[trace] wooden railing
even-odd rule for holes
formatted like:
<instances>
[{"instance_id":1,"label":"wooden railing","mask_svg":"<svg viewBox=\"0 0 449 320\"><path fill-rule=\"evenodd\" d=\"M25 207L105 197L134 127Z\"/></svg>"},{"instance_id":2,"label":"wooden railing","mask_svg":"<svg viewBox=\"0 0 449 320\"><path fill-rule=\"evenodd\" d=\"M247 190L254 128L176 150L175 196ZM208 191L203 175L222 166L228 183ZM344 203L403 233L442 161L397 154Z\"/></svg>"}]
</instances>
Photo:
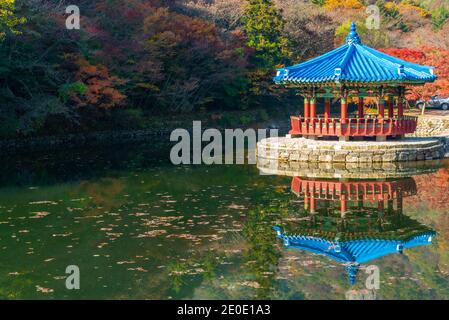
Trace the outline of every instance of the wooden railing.
<instances>
[{"instance_id":1,"label":"wooden railing","mask_svg":"<svg viewBox=\"0 0 449 320\"><path fill-rule=\"evenodd\" d=\"M402 135L415 132L417 125L417 117L408 116L404 116L400 118L384 118L382 119L373 117L341 119L339 118L325 118L319 117L306 119L301 117L291 116L291 129L289 133L293 135L318 136L391 136Z\"/></svg>"},{"instance_id":2,"label":"wooden railing","mask_svg":"<svg viewBox=\"0 0 449 320\"><path fill-rule=\"evenodd\" d=\"M409 196L416 195L417 189L415 181L411 178L407 178L395 181L360 181L344 182L336 181L314 180L308 180L297 177L293 177L291 184L291 190L297 195L303 195L317 199L338 200L344 195L346 200L385 200L385 195L389 195L388 199L396 199L400 196L404 197Z\"/></svg>"}]
</instances>

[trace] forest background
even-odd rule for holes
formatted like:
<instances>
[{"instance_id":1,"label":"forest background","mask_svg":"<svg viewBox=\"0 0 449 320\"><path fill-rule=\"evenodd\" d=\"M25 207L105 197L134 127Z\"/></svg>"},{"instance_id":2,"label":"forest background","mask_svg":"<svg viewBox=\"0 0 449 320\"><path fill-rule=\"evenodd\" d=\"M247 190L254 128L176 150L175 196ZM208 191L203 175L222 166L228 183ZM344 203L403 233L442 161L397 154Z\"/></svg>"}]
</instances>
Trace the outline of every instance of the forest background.
<instances>
[{"instance_id":1,"label":"forest background","mask_svg":"<svg viewBox=\"0 0 449 320\"><path fill-rule=\"evenodd\" d=\"M0 0L0 139L110 130L130 130L181 125L193 119L202 119L221 126L243 126L289 115L291 111L299 108L301 102L294 92L276 86L271 82L277 67L304 61L326 52L343 43L351 22L355 20L364 43L406 60L434 66L440 80L409 92L408 99L412 101L436 94L449 95L449 1L437 0L420 1L298 0L90 0ZM65 9L70 5L77 5L81 12L81 30L67 30ZM368 5L377 5L380 13L380 28L372 30L366 27Z\"/></svg>"}]
</instances>

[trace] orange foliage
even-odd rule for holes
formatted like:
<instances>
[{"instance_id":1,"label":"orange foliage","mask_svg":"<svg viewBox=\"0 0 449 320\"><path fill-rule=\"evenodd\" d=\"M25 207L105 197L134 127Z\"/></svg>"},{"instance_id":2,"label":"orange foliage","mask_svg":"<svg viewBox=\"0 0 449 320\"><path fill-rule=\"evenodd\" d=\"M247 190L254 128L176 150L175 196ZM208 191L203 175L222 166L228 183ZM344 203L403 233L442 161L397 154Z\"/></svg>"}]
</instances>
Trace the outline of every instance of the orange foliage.
<instances>
[{"instance_id":1,"label":"orange foliage","mask_svg":"<svg viewBox=\"0 0 449 320\"><path fill-rule=\"evenodd\" d=\"M414 203L428 204L428 207L434 210L445 211L449 211L449 201L447 201L447 196L449 193L449 168L445 167L447 168L442 168L435 173L430 175L415 176L414 179L416 182L418 189L418 193L413 200Z\"/></svg>"},{"instance_id":2,"label":"orange foliage","mask_svg":"<svg viewBox=\"0 0 449 320\"><path fill-rule=\"evenodd\" d=\"M117 77L111 76L107 68L102 65L94 65L82 57L76 59L76 63L79 68L78 72L76 74L76 80L82 82L86 87L86 92L83 94L78 94L72 95L72 99L76 104L77 107L95 106L99 108L108 109L120 105L126 97L120 91L116 89L116 86L123 83L123 81Z\"/></svg>"},{"instance_id":3,"label":"orange foliage","mask_svg":"<svg viewBox=\"0 0 449 320\"><path fill-rule=\"evenodd\" d=\"M325 8L329 10L338 9L359 9L363 7L364 5L358 0L326 0L324 6Z\"/></svg>"},{"instance_id":4,"label":"orange foliage","mask_svg":"<svg viewBox=\"0 0 449 320\"><path fill-rule=\"evenodd\" d=\"M417 14L421 17L425 18L430 16L432 14L431 13L421 7L418 6L407 2L393 3L395 2L388 2L385 4L385 8L389 10L397 10L402 14L407 14L408 12Z\"/></svg>"}]
</instances>

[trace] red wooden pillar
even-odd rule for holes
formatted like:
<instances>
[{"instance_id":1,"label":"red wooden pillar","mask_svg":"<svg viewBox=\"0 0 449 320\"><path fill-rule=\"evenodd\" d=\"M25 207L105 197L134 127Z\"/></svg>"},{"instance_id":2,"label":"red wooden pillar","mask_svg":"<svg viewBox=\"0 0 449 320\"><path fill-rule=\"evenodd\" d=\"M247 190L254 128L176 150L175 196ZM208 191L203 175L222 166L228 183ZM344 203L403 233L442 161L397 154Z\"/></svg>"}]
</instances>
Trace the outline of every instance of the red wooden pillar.
<instances>
[{"instance_id":1,"label":"red wooden pillar","mask_svg":"<svg viewBox=\"0 0 449 320\"><path fill-rule=\"evenodd\" d=\"M390 119L394 117L394 99L393 97L389 97L388 104L388 116Z\"/></svg>"},{"instance_id":2,"label":"red wooden pillar","mask_svg":"<svg viewBox=\"0 0 449 320\"><path fill-rule=\"evenodd\" d=\"M385 115L385 102L382 96L378 100L378 117L379 119L383 119Z\"/></svg>"},{"instance_id":3,"label":"red wooden pillar","mask_svg":"<svg viewBox=\"0 0 449 320\"><path fill-rule=\"evenodd\" d=\"M325 98L324 107L324 117L326 120L330 118L330 111L331 103L330 98Z\"/></svg>"},{"instance_id":4,"label":"red wooden pillar","mask_svg":"<svg viewBox=\"0 0 449 320\"><path fill-rule=\"evenodd\" d=\"M358 117L360 118L364 118L364 104L363 97L359 97L358 106Z\"/></svg>"},{"instance_id":5,"label":"red wooden pillar","mask_svg":"<svg viewBox=\"0 0 449 320\"><path fill-rule=\"evenodd\" d=\"M348 110L347 101L345 97L342 97L341 100L341 114L340 119L341 117L341 123L346 123L348 118Z\"/></svg>"},{"instance_id":6,"label":"red wooden pillar","mask_svg":"<svg viewBox=\"0 0 449 320\"><path fill-rule=\"evenodd\" d=\"M402 96L399 96L398 103L398 118L399 118L403 117L404 113L403 108L403 100Z\"/></svg>"},{"instance_id":7,"label":"red wooden pillar","mask_svg":"<svg viewBox=\"0 0 449 320\"><path fill-rule=\"evenodd\" d=\"M314 97L312 97L310 101L310 118L312 118L312 119L316 118L316 98Z\"/></svg>"},{"instance_id":8,"label":"red wooden pillar","mask_svg":"<svg viewBox=\"0 0 449 320\"><path fill-rule=\"evenodd\" d=\"M309 100L308 98L304 98L304 118L307 119L308 119L310 115L309 116L310 107Z\"/></svg>"}]
</instances>

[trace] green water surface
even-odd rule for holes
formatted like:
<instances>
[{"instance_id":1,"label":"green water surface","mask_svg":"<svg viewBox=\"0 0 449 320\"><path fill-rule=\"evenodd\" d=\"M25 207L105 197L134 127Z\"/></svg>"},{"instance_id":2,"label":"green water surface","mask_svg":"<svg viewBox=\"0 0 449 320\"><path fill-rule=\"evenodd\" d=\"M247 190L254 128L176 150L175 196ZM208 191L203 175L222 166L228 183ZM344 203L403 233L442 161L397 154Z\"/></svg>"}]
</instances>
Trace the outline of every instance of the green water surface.
<instances>
[{"instance_id":1,"label":"green water surface","mask_svg":"<svg viewBox=\"0 0 449 320\"><path fill-rule=\"evenodd\" d=\"M168 159L168 146L138 145L59 153L51 155L24 155L2 159L2 172L0 180L0 299L11 299L346 299L348 291L364 291L366 274L361 270L356 284L351 287L341 264L324 256L296 249L285 249L273 230L274 225L287 225L308 217L303 208L302 199L291 192L291 177L260 175L255 165L217 165L173 166ZM380 288L376 293L377 299L449 299L449 221L447 207L449 165L444 162L441 170L418 179L417 195L404 198L404 214L438 233L433 244L382 257L370 263L380 267ZM68 290L65 285L67 265L79 266L81 279L79 290ZM437 187L432 181L443 181Z\"/></svg>"}]
</instances>

